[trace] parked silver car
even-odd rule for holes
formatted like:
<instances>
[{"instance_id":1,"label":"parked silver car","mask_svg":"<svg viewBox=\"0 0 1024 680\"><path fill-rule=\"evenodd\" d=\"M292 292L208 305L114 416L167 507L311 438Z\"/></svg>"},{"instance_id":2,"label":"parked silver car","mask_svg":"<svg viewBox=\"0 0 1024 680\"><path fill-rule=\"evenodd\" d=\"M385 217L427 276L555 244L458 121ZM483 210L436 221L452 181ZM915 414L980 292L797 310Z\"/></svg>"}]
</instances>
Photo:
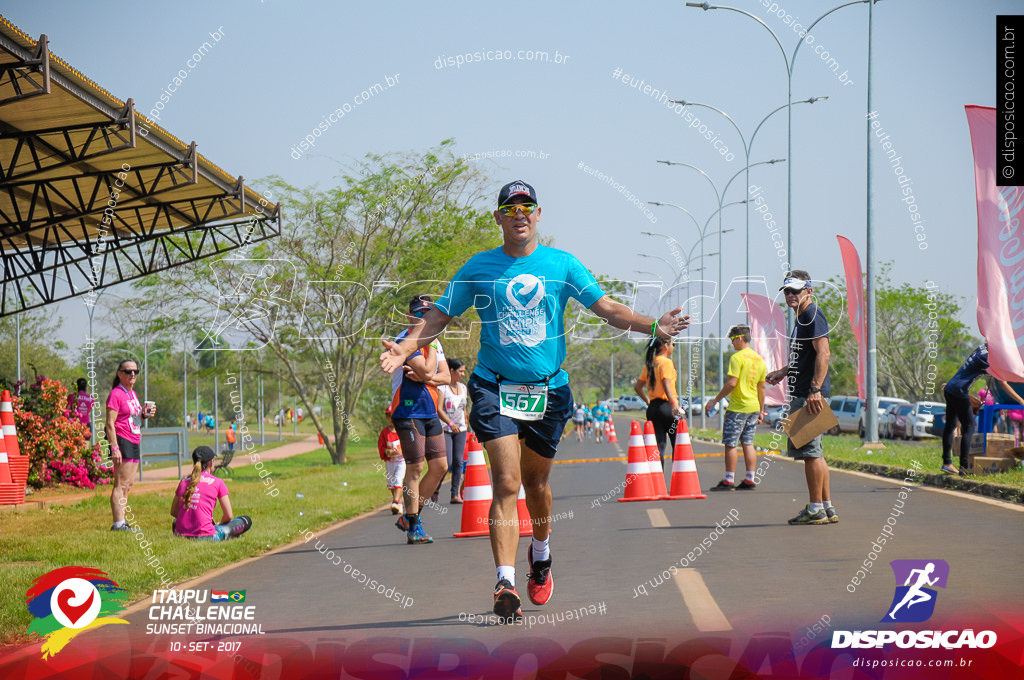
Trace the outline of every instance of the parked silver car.
<instances>
[{"instance_id":1,"label":"parked silver car","mask_svg":"<svg viewBox=\"0 0 1024 680\"><path fill-rule=\"evenodd\" d=\"M841 432L855 432L858 428L858 417L863 405L863 400L853 396L834 396L829 399L829 404L839 423L827 434L837 435Z\"/></svg>"},{"instance_id":2,"label":"parked silver car","mask_svg":"<svg viewBox=\"0 0 1024 680\"><path fill-rule=\"evenodd\" d=\"M878 399L878 406L877 415L880 434L882 429L881 425L882 419L886 417L886 411L894 405L899 404L905 405L911 403L906 400L899 398L879 396ZM864 404L862 399L858 412L857 421L857 431L859 436L863 438L865 436L864 411Z\"/></svg>"},{"instance_id":3,"label":"parked silver car","mask_svg":"<svg viewBox=\"0 0 1024 680\"><path fill-rule=\"evenodd\" d=\"M642 410L646 408L646 405L640 397L636 395L622 395L617 400L617 411L624 411L630 409L637 409Z\"/></svg>"}]
</instances>

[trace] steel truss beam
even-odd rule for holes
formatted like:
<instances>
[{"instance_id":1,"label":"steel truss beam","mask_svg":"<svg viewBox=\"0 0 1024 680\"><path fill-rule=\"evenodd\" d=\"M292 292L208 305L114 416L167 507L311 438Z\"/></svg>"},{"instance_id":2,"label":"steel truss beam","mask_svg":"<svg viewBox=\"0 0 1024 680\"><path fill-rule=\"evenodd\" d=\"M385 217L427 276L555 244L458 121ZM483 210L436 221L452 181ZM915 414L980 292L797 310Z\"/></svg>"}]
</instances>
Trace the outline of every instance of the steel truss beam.
<instances>
[{"instance_id":1,"label":"steel truss beam","mask_svg":"<svg viewBox=\"0 0 1024 680\"><path fill-rule=\"evenodd\" d=\"M0 234L7 236L23 234L64 223L83 221L91 217L95 222L107 206L117 210L144 208L149 204L149 199L169 191L198 183L198 159L194 141L183 160L133 167L127 171L77 173L57 178L0 183L0 191L8 194L15 214L0 213Z\"/></svg>"},{"instance_id":2,"label":"steel truss beam","mask_svg":"<svg viewBox=\"0 0 1024 680\"><path fill-rule=\"evenodd\" d=\"M0 144L0 186L30 178L39 174L97 158L108 154L135 148L136 144L136 126L133 100L129 99L125 107L118 116L112 119L53 129L27 130L15 130L0 123L0 140L14 140L14 144Z\"/></svg>"},{"instance_id":3,"label":"steel truss beam","mask_svg":"<svg viewBox=\"0 0 1024 680\"><path fill-rule=\"evenodd\" d=\"M23 56L17 63L0 64L0 92L9 90L14 92L13 95L0 100L0 106L25 99L31 97L50 93L50 66L47 35L43 34L37 43L36 50L32 57L28 58Z\"/></svg>"},{"instance_id":4,"label":"steel truss beam","mask_svg":"<svg viewBox=\"0 0 1024 680\"><path fill-rule=\"evenodd\" d=\"M276 208L274 213L232 219L214 224L199 224L173 229L166 225L167 230L127 237L115 235L105 240L67 240L71 234L56 227L48 230L54 236L46 247L5 248L0 257L3 264L3 278L0 282L0 317L43 306L180 266L256 242L281 236L281 212Z\"/></svg>"}]
</instances>

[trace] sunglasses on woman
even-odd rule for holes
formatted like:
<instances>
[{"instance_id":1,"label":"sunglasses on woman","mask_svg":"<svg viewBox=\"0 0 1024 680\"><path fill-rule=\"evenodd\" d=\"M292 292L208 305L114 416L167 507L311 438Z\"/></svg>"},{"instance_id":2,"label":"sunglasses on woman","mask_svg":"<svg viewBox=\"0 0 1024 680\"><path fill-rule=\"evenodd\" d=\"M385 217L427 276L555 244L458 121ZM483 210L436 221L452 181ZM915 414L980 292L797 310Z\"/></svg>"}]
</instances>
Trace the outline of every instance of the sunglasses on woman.
<instances>
[{"instance_id":1,"label":"sunglasses on woman","mask_svg":"<svg viewBox=\"0 0 1024 680\"><path fill-rule=\"evenodd\" d=\"M123 369L119 372L132 375L136 375L140 373L141 372L137 369Z\"/></svg>"}]
</instances>

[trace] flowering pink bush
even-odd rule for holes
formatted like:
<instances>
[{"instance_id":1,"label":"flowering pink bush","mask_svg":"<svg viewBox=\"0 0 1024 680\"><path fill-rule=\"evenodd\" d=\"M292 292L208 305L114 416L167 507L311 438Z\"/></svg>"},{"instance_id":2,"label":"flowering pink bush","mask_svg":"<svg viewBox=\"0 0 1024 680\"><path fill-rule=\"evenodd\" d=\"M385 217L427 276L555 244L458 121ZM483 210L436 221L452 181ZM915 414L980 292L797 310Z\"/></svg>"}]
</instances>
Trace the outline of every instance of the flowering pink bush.
<instances>
[{"instance_id":1,"label":"flowering pink bush","mask_svg":"<svg viewBox=\"0 0 1024 680\"><path fill-rule=\"evenodd\" d=\"M67 389L58 381L37 376L37 382L24 390L22 396L12 398L20 452L30 458L28 484L36 488L65 484L92 489L97 485L111 483L112 469L99 467L103 459L99 445L90 448L88 428L79 422L66 417Z\"/></svg>"}]
</instances>

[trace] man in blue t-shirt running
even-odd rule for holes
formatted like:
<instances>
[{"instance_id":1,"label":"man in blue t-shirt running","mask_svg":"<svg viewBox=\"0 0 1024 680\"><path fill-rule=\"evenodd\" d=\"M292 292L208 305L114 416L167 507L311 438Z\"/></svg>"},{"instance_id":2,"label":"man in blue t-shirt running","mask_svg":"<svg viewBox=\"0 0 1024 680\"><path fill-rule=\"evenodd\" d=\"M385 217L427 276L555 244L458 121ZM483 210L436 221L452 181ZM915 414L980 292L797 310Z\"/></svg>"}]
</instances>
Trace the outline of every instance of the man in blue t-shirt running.
<instances>
[{"instance_id":1,"label":"man in blue t-shirt running","mask_svg":"<svg viewBox=\"0 0 1024 680\"><path fill-rule=\"evenodd\" d=\"M671 337L687 327L689 317L680 317L681 306L654 320L610 299L587 269L572 254L540 245L537 227L541 214L534 188L519 179L500 188L494 219L503 231L503 246L475 255L455 274L444 294L400 343L384 342L386 350L380 357L382 369L389 374L400 368L408 357L438 336L452 318L475 306L481 320L481 349L468 389L473 405L470 420L474 432L486 448L492 466L493 494L489 518L491 546L499 580L494 593L494 613L506 620L522 616L520 598L515 589L515 563L519 534L517 499L521 484L525 488L526 504L533 522L533 540L528 550L528 593L533 604L546 604L553 591L549 543L552 497L548 481L558 442L574 407L567 373L560 368L566 354L564 312L571 296L613 327Z\"/></svg>"},{"instance_id":2,"label":"man in blue t-shirt running","mask_svg":"<svg viewBox=\"0 0 1024 680\"><path fill-rule=\"evenodd\" d=\"M601 442L606 429L608 420L610 420L610 412L607 406L602 403L597 403L593 410L595 425L596 444Z\"/></svg>"}]
</instances>

